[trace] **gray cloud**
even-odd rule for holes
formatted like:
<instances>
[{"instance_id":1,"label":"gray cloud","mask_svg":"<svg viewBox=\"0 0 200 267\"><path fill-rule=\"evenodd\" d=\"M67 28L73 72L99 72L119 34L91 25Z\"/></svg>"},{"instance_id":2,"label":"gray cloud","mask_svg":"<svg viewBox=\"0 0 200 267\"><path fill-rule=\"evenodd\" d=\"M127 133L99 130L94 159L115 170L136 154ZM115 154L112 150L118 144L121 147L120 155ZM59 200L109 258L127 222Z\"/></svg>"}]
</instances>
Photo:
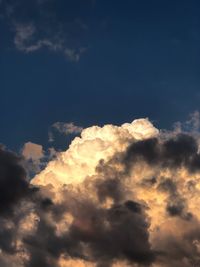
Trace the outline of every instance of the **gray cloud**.
<instances>
[{"instance_id":1,"label":"gray cloud","mask_svg":"<svg viewBox=\"0 0 200 267\"><path fill-rule=\"evenodd\" d=\"M61 133L66 134L64 135L73 134L77 134L82 133L80 132L84 129L83 128L74 124L74 122L65 123L63 122L57 122L52 125L53 129L54 128Z\"/></svg>"},{"instance_id":2,"label":"gray cloud","mask_svg":"<svg viewBox=\"0 0 200 267\"><path fill-rule=\"evenodd\" d=\"M74 134L72 135L80 134L82 132L83 128L83 127L75 125L75 123L73 122L65 123L67 122L57 122L52 125L52 130L50 131L49 132L49 141L52 142L54 141L54 132L56 129L56 133L57 132L61 134L68 135ZM54 131L52 131L53 129Z\"/></svg>"}]
</instances>

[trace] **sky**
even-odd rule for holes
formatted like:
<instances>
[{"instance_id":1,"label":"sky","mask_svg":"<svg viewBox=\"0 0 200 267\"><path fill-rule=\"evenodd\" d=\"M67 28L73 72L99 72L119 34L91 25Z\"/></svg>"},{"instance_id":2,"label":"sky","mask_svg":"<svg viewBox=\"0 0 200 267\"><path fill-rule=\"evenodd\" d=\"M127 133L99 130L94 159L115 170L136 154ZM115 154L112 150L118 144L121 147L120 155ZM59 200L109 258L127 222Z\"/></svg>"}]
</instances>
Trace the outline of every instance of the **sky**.
<instances>
[{"instance_id":1,"label":"sky","mask_svg":"<svg viewBox=\"0 0 200 267\"><path fill-rule=\"evenodd\" d=\"M0 206L0 267L189 267L200 266L200 134L200 80L199 76L200 62L200 2L196 0L151 0L125 0L0 0Z\"/></svg>"},{"instance_id":2,"label":"sky","mask_svg":"<svg viewBox=\"0 0 200 267\"><path fill-rule=\"evenodd\" d=\"M130 122L135 118L148 117L160 128L169 128L173 122L185 120L188 114L199 109L200 93L199 89L200 83L199 73L200 65L200 21L199 17L200 3L194 0L188 1L182 0L170 1L146 0L138 1L72 0L29 0L0 0L0 89L1 93L0 104L0 122L1 128L0 137L1 143L14 150L19 150L25 142L31 141L48 147L48 132L52 124L59 122L72 122L82 127L111 123L119 125L124 122ZM61 149L67 143L60 137L54 145Z\"/></svg>"}]
</instances>

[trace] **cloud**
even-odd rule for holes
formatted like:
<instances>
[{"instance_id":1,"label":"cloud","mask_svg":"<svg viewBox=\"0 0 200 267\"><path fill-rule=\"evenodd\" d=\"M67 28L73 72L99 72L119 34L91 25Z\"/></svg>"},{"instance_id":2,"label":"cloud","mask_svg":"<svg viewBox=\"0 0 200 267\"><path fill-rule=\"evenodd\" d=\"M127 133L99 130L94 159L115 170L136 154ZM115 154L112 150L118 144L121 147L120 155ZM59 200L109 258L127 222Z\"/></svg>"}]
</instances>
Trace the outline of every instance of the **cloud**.
<instances>
[{"instance_id":1,"label":"cloud","mask_svg":"<svg viewBox=\"0 0 200 267\"><path fill-rule=\"evenodd\" d=\"M82 132L83 128L74 124L73 122L67 123L61 122L57 122L52 125L53 129L54 128L61 133L66 134L64 135L73 134L78 134Z\"/></svg>"},{"instance_id":2,"label":"cloud","mask_svg":"<svg viewBox=\"0 0 200 267\"><path fill-rule=\"evenodd\" d=\"M66 57L72 61L77 62L79 61L82 54L87 51L87 48L85 47L80 47L78 50L66 48L65 50L64 48L64 53Z\"/></svg>"},{"instance_id":3,"label":"cloud","mask_svg":"<svg viewBox=\"0 0 200 267\"><path fill-rule=\"evenodd\" d=\"M67 265L71 258L78 258L74 263L74 267L80 259L84 262L84 265L93 264L92 266L112 266L120 261L136 263L149 266L153 261L155 256L150 246L148 229L149 225L149 221L143 204L134 199L129 199L126 190L120 180L115 177L116 170L110 166L99 162L102 158L106 160L113 156L117 153L125 150L129 143L134 139L136 140L155 136L159 133L147 119L135 120L132 124L125 124L120 127L111 125L107 125L102 128L95 126L83 130L80 138L76 137L72 143L68 151L59 154L56 160L49 163L46 169L32 180L33 184L47 186L51 183L53 193L56 194L55 199L63 199L63 207L66 211L62 214L68 214L69 226L66 237L68 250L68 255L61 259ZM65 183L72 186L61 189ZM42 259L46 258L46 252L44 251ZM53 244L61 242L54 239ZM50 244L50 240L46 240L45 244ZM61 251L66 249L59 248ZM62 226L59 231L62 231Z\"/></svg>"},{"instance_id":4,"label":"cloud","mask_svg":"<svg viewBox=\"0 0 200 267\"><path fill-rule=\"evenodd\" d=\"M83 42L81 37L88 31L88 26L84 21L75 14L68 20L60 20L60 19L56 11L56 1L52 0L53 1L45 0L31 1L27 5L27 1L21 0L16 2L11 0L8 4L6 1L2 1L3 8L1 14L2 18L8 23L8 25L12 30L15 47L20 51L26 53L33 53L37 51L47 49L50 51L63 54L66 59L73 62L78 62L83 54L87 51L88 45L84 42Z\"/></svg>"},{"instance_id":5,"label":"cloud","mask_svg":"<svg viewBox=\"0 0 200 267\"><path fill-rule=\"evenodd\" d=\"M21 24L16 24L15 27L15 33L14 42L17 48L20 50L27 52L33 51L34 47L36 47L32 45L30 46L29 47L27 43L30 42L36 29L35 28L32 24L23 25Z\"/></svg>"},{"instance_id":6,"label":"cloud","mask_svg":"<svg viewBox=\"0 0 200 267\"><path fill-rule=\"evenodd\" d=\"M43 169L44 169L47 163L54 158L55 158L58 152L52 147L48 148L47 152L43 149L42 145L33 143L32 142L28 142L24 144L21 150L21 154L23 157L23 165L27 172L27 174L29 177L29 179L33 177Z\"/></svg>"},{"instance_id":7,"label":"cloud","mask_svg":"<svg viewBox=\"0 0 200 267\"><path fill-rule=\"evenodd\" d=\"M200 115L198 111L194 111L191 115L190 113L190 116L189 120L186 121L187 128L191 129L194 131L192 132L197 131L198 131L200 127Z\"/></svg>"},{"instance_id":8,"label":"cloud","mask_svg":"<svg viewBox=\"0 0 200 267\"><path fill-rule=\"evenodd\" d=\"M28 143L25 143L21 150L21 155L22 155L24 160L23 163L29 177L33 177L35 174L39 172L45 167L47 158L43 149L42 145L37 144L30 142L26 142Z\"/></svg>"},{"instance_id":9,"label":"cloud","mask_svg":"<svg viewBox=\"0 0 200 267\"><path fill-rule=\"evenodd\" d=\"M25 197L28 193L29 189L27 188L29 187L28 182L26 179L26 175L25 171L21 165L20 164L20 157L19 157L13 153L5 150L1 147L0 148L0 202L0 214L5 213L5 214L9 213L21 198Z\"/></svg>"},{"instance_id":10,"label":"cloud","mask_svg":"<svg viewBox=\"0 0 200 267\"><path fill-rule=\"evenodd\" d=\"M54 131L49 131L48 136L49 134L49 142L53 142L54 140L54 132L56 130L56 132L60 133L67 136L68 135L76 135L81 133L83 129L83 127L75 125L74 122L64 123L66 122L57 122L52 125L52 128Z\"/></svg>"},{"instance_id":11,"label":"cloud","mask_svg":"<svg viewBox=\"0 0 200 267\"><path fill-rule=\"evenodd\" d=\"M200 250L199 179L200 167L199 138L195 131L158 131L148 119L140 119L117 126L113 125L93 126L82 130L80 137L75 137L67 151L57 153L55 158L48 163L45 169L35 176L29 185L26 181L25 172L17 156L4 150L0 154L0 166L6 166L0 174L0 190L4 190L8 199L4 204L9 213L0 212L0 265L6 266L31 267L35 266L62 267L76 266L93 267L123 267L127 266L142 267L146 266L159 267L185 267L198 266L200 262ZM42 147L29 143L25 150L26 157L41 158ZM16 178L18 186L12 187L12 177ZM8 183L4 183L3 177L6 172ZM18 168L10 168L11 161ZM25 183L24 190L18 190ZM33 152L28 151L33 146ZM7 193L12 190L12 194Z\"/></svg>"},{"instance_id":12,"label":"cloud","mask_svg":"<svg viewBox=\"0 0 200 267\"><path fill-rule=\"evenodd\" d=\"M27 160L31 159L32 160L39 160L44 157L44 153L43 148L41 145L30 142L26 142L28 143L25 143L22 150L22 154Z\"/></svg>"},{"instance_id":13,"label":"cloud","mask_svg":"<svg viewBox=\"0 0 200 267\"><path fill-rule=\"evenodd\" d=\"M85 265L93 263L93 266L128 266L191 266L199 262L199 253L197 249L199 240L198 233L200 229L198 212L199 200L198 181L199 169L198 138L191 132L171 132L159 131L146 119L139 119L130 124L126 123L121 126L107 125L102 128L95 126L83 130L80 137L75 138L67 151L59 154L56 160L49 163L44 171L35 177L32 183L38 185L51 186L58 202L64 198L65 206L69 214L69 227L70 235L74 236L73 246L70 241L68 255L62 259L67 265L71 258L78 258L74 262L74 267L81 258ZM79 251L79 255L74 255L74 251ZM189 246L190 253L186 253Z\"/></svg>"},{"instance_id":14,"label":"cloud","mask_svg":"<svg viewBox=\"0 0 200 267\"><path fill-rule=\"evenodd\" d=\"M58 37L54 39L56 40L50 39L45 37L44 39L39 39L39 40L35 37L37 32L35 25L31 24L14 24L13 28L15 33L14 39L14 43L17 49L23 52L28 53L34 52L39 50L43 48L47 48L52 51L57 52L63 52L67 59L71 61L78 62L82 53L86 52L86 48L82 48L78 49L78 50L65 47L64 42L61 38Z\"/></svg>"},{"instance_id":15,"label":"cloud","mask_svg":"<svg viewBox=\"0 0 200 267\"><path fill-rule=\"evenodd\" d=\"M85 129L81 132L81 136L74 139L70 145L69 149L67 151L59 153L57 160L50 162L49 166L47 170L41 173L39 179L45 177L46 172L52 173L53 180L59 182L63 183L63 179L71 184L71 181L78 182L83 180L86 172L88 176L95 173L95 169L100 159L106 160L113 155L118 152L124 150L127 146L134 138L138 140L156 135L159 131L150 123L148 119L139 119L141 120L136 120L132 123L125 123L120 127L112 125L106 125L102 128L97 126L93 126ZM51 180L50 176L48 179ZM76 177L76 180L73 178Z\"/></svg>"}]
</instances>

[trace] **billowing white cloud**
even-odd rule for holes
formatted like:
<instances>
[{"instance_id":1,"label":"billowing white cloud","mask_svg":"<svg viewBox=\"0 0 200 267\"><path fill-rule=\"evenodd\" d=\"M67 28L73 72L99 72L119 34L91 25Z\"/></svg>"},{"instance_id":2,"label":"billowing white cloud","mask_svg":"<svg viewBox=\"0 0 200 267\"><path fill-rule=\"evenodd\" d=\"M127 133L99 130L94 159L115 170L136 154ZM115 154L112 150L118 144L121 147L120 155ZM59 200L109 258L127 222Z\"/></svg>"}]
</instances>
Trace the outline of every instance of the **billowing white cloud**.
<instances>
[{"instance_id":1,"label":"billowing white cloud","mask_svg":"<svg viewBox=\"0 0 200 267\"><path fill-rule=\"evenodd\" d=\"M81 137L76 137L72 142L68 150L64 152L59 153L58 157L53 161L49 162L47 168L38 175L32 182L37 184L46 185L49 183L64 185L62 184L78 183L84 180L86 177L95 173L95 168L101 159L107 160L115 154L115 153L124 151L128 145L133 140L140 140L156 136L159 132L151 123L148 119L140 119L134 121L131 123L126 123L121 126L107 125L103 127L93 126L82 130L82 128L74 125L73 123L65 123L67 124L57 123L54 126L62 132L69 133L76 132L81 132Z\"/></svg>"}]
</instances>

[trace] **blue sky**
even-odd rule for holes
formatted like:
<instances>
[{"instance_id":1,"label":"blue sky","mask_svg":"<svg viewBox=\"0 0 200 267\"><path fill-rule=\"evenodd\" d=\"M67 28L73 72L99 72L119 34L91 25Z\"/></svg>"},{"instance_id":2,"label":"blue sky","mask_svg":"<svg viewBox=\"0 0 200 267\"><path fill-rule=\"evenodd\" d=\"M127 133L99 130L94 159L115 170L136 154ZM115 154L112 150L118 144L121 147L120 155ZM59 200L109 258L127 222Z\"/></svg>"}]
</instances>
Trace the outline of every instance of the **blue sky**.
<instances>
[{"instance_id":1,"label":"blue sky","mask_svg":"<svg viewBox=\"0 0 200 267\"><path fill-rule=\"evenodd\" d=\"M173 122L185 120L189 113L199 109L200 97L200 5L199 1L167 1L101 0L33 0L29 1L21 0L0 0L0 7L0 117L0 142L17 151L25 142L30 141L48 146L48 132L52 124L59 121L66 122L73 122L78 125L85 127L96 124L101 125L108 123L118 124L129 122L138 117L149 117L160 128L169 128ZM58 146L66 145L58 139Z\"/></svg>"}]
</instances>

